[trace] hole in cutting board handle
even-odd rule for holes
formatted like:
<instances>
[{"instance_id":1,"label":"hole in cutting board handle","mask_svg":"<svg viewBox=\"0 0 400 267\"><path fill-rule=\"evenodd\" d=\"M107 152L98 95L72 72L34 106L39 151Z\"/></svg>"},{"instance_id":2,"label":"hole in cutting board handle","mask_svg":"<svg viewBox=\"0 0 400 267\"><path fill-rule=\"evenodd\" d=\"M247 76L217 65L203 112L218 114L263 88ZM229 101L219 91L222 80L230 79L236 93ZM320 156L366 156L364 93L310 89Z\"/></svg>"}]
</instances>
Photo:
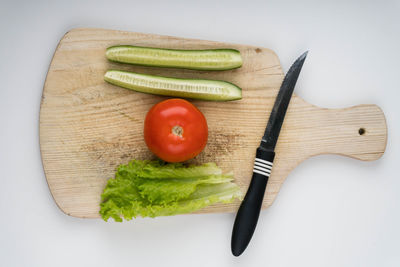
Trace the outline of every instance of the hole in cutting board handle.
<instances>
[{"instance_id":1,"label":"hole in cutting board handle","mask_svg":"<svg viewBox=\"0 0 400 267\"><path fill-rule=\"evenodd\" d=\"M366 131L365 128L360 128L358 131L359 135L364 135Z\"/></svg>"}]
</instances>

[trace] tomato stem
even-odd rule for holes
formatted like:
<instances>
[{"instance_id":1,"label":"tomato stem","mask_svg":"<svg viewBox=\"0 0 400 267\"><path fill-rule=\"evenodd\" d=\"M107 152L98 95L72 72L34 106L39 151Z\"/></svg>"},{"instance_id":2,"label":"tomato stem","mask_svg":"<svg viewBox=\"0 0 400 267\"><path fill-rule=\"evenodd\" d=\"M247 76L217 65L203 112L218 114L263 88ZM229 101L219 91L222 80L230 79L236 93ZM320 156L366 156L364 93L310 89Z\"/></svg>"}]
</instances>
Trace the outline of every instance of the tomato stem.
<instances>
[{"instance_id":1,"label":"tomato stem","mask_svg":"<svg viewBox=\"0 0 400 267\"><path fill-rule=\"evenodd\" d=\"M173 134L179 137L182 137L183 135L183 128L181 126L177 125L173 127L171 131Z\"/></svg>"}]
</instances>

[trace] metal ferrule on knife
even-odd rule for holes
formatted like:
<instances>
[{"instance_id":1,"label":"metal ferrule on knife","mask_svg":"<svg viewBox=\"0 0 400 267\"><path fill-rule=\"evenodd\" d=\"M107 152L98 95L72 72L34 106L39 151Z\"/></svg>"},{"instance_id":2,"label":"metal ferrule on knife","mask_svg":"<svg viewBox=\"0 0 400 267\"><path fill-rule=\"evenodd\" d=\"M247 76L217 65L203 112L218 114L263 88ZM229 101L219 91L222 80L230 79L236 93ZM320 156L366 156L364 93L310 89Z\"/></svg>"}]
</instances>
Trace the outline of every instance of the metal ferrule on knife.
<instances>
[{"instance_id":1,"label":"metal ferrule on knife","mask_svg":"<svg viewBox=\"0 0 400 267\"><path fill-rule=\"evenodd\" d=\"M266 177L266 179L268 179L271 173L273 165L273 162L275 154L273 151L269 151L261 147L260 146L257 150L254 164L253 173L257 173L262 175Z\"/></svg>"}]
</instances>

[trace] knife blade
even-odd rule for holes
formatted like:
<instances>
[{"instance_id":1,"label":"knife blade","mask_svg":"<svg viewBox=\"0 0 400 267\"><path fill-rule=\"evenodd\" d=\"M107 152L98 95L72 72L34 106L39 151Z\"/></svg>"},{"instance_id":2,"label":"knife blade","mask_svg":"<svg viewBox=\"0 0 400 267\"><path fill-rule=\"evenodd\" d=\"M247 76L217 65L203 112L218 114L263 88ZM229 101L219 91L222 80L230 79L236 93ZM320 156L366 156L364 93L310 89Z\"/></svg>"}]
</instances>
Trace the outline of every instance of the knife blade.
<instances>
[{"instance_id":1,"label":"knife blade","mask_svg":"<svg viewBox=\"0 0 400 267\"><path fill-rule=\"evenodd\" d=\"M241 204L237 213L233 227L231 243L231 248L233 256L240 256L247 247L252 237L256 227L264 196L267 183L272 170L273 162L275 155L274 151L289 103L302 67L308 53L308 51L300 56L293 64L285 76L277 96L264 133L259 146L256 152L256 158L255 158L252 178L247 192L244 199Z\"/></svg>"}]
</instances>

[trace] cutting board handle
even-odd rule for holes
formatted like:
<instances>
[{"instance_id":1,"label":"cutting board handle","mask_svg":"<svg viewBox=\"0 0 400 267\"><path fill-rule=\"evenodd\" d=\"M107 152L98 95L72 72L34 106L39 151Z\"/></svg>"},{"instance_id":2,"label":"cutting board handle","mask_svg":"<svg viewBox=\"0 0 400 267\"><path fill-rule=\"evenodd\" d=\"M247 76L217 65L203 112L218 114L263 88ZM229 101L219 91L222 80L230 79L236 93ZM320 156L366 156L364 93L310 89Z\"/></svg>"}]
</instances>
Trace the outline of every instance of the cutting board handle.
<instances>
[{"instance_id":1,"label":"cutting board handle","mask_svg":"<svg viewBox=\"0 0 400 267\"><path fill-rule=\"evenodd\" d=\"M325 109L314 106L314 112L310 112L313 127L309 128L307 134L313 141L313 147L310 147L309 155L330 154L337 154L365 161L370 161L375 160L381 157L385 151L387 140L387 129L385 117L383 111L376 105L358 105L352 107L341 109Z\"/></svg>"}]
</instances>

